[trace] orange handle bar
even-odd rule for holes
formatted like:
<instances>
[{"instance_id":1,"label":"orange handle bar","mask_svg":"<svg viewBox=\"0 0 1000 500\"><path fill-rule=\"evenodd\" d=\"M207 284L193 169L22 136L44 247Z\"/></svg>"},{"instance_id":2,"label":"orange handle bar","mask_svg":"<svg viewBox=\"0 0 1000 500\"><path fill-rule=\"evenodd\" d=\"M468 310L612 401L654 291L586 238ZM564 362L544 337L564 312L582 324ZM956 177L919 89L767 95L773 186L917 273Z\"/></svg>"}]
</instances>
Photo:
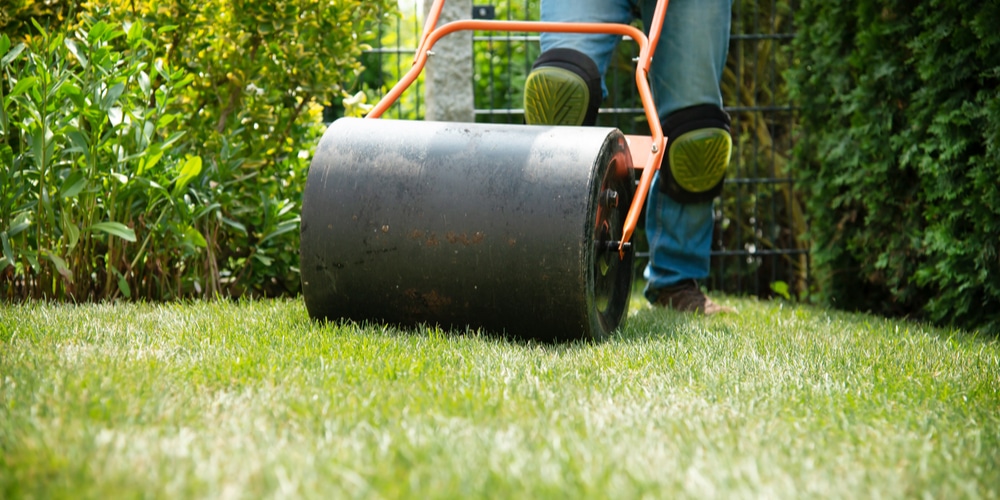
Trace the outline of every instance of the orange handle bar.
<instances>
[{"instance_id":1,"label":"orange handle bar","mask_svg":"<svg viewBox=\"0 0 1000 500\"><path fill-rule=\"evenodd\" d=\"M629 37L636 41L640 49L635 79L651 134L650 152L646 158L646 162L627 215L619 248L620 256L624 256L624 249L635 229L655 173L661 163L666 143L652 97L648 76L649 67L659 38L669 0L662 0L657 3L648 37L640 30L630 25L611 23L563 23L523 21L465 20L451 22L436 28L445 0L434 0L427 18L412 67L369 112L366 118L379 118L416 79L423 70L428 59L430 50L439 39L454 32L472 30L510 32L550 32L621 35Z\"/></svg>"}]
</instances>

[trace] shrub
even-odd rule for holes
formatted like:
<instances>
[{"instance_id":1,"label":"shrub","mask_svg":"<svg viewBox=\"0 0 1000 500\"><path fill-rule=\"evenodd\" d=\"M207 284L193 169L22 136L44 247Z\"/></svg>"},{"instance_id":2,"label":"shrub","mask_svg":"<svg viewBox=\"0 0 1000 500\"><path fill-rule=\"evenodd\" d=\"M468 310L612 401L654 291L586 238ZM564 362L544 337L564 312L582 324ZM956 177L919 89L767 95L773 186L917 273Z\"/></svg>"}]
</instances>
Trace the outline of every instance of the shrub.
<instances>
[{"instance_id":1,"label":"shrub","mask_svg":"<svg viewBox=\"0 0 1000 500\"><path fill-rule=\"evenodd\" d=\"M39 35L13 47L7 35L0 37L0 68L7 84L0 113L0 154L5 168L0 172L0 237L4 248L1 263L5 297L67 297L85 299L130 294L137 284L135 277L151 270L150 280L161 279L174 263L159 250L190 233L190 217L177 219L166 215L182 209L196 159L180 162L166 151L184 134L178 132L168 135L163 130L178 117L166 110L191 78L154 60L155 51L138 22L126 33L103 22L88 22L78 37L49 33L37 24ZM124 51L113 49L112 42L124 37Z\"/></svg>"},{"instance_id":2,"label":"shrub","mask_svg":"<svg viewBox=\"0 0 1000 500\"><path fill-rule=\"evenodd\" d=\"M164 298L220 294L272 295L297 292L298 211L306 167L322 128L321 106L344 97L341 81L350 81L360 69L358 61L366 26L381 12L389 12L392 2L289 1L276 5L266 1L208 0L117 1L73 3L75 17L49 16L50 31L37 24L37 33L22 44L6 41L1 87L7 127L0 131L0 150L4 164L0 236L4 243L0 275L5 297L38 296L96 300L119 295ZM13 34L25 32L17 22L7 22Z\"/></svg>"},{"instance_id":3,"label":"shrub","mask_svg":"<svg viewBox=\"0 0 1000 500\"><path fill-rule=\"evenodd\" d=\"M58 31L67 19L73 18L80 11L77 0L5 0L3 9L0 9L0 32L7 34L11 40L20 40L36 32L32 22L38 23L50 31Z\"/></svg>"},{"instance_id":4,"label":"shrub","mask_svg":"<svg viewBox=\"0 0 1000 500\"><path fill-rule=\"evenodd\" d=\"M840 307L924 318L940 324L1000 331L1000 166L1000 33L996 29L1000 4L963 0L916 3L892 0L857 0L848 2L804 1L795 18L799 29L794 48L801 61L791 75L805 133L798 145L796 164L811 192L809 207L819 289L818 297Z\"/></svg>"}]
</instances>

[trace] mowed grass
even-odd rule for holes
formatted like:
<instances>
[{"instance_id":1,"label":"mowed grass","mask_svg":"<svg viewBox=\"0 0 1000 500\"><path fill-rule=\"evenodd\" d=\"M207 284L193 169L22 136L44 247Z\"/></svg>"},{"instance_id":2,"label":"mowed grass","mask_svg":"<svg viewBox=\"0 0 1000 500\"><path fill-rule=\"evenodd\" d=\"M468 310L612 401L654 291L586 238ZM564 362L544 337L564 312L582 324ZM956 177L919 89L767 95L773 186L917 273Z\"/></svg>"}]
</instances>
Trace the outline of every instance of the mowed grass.
<instances>
[{"instance_id":1,"label":"mowed grass","mask_svg":"<svg viewBox=\"0 0 1000 500\"><path fill-rule=\"evenodd\" d=\"M623 332L607 341L550 345L506 340L476 333L451 334L432 328L410 330L309 321L301 300L155 305L0 305L0 497L323 498L680 498L878 498L883 497L1000 498L1000 346L995 337L937 330L919 325L778 303L723 299L742 310L739 316L705 318L637 307Z\"/></svg>"}]
</instances>

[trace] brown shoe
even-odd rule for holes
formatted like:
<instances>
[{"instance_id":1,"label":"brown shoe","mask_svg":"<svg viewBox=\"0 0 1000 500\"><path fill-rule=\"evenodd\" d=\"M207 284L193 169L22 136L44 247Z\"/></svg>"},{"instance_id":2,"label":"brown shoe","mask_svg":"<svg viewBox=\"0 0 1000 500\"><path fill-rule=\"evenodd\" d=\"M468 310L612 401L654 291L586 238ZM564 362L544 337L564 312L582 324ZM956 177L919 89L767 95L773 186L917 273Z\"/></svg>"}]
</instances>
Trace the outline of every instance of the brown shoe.
<instances>
[{"instance_id":1,"label":"brown shoe","mask_svg":"<svg viewBox=\"0 0 1000 500\"><path fill-rule=\"evenodd\" d=\"M694 280L689 280L676 285L658 290L658 294L653 304L683 312L696 312L708 315L723 313L737 313L735 309L717 304L702 292Z\"/></svg>"}]
</instances>

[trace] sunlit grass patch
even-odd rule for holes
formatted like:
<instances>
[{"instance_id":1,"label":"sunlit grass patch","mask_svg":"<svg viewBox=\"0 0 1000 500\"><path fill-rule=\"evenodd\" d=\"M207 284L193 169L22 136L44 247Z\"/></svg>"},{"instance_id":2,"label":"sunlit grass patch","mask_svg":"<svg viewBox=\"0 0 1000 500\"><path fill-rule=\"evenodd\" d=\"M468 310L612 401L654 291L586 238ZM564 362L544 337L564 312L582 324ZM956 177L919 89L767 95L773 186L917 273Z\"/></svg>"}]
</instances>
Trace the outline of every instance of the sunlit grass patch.
<instances>
[{"instance_id":1,"label":"sunlit grass patch","mask_svg":"<svg viewBox=\"0 0 1000 500\"><path fill-rule=\"evenodd\" d=\"M762 497L999 497L1000 485L1000 348L996 339L931 329L920 325L779 303L721 298L740 309L740 315L706 318L638 307L621 332L606 341L550 345L512 341L476 332L452 333L429 327L406 331L381 326L311 322L300 301L80 306L33 304L0 308L0 497L41 496L404 497Z\"/></svg>"}]
</instances>

